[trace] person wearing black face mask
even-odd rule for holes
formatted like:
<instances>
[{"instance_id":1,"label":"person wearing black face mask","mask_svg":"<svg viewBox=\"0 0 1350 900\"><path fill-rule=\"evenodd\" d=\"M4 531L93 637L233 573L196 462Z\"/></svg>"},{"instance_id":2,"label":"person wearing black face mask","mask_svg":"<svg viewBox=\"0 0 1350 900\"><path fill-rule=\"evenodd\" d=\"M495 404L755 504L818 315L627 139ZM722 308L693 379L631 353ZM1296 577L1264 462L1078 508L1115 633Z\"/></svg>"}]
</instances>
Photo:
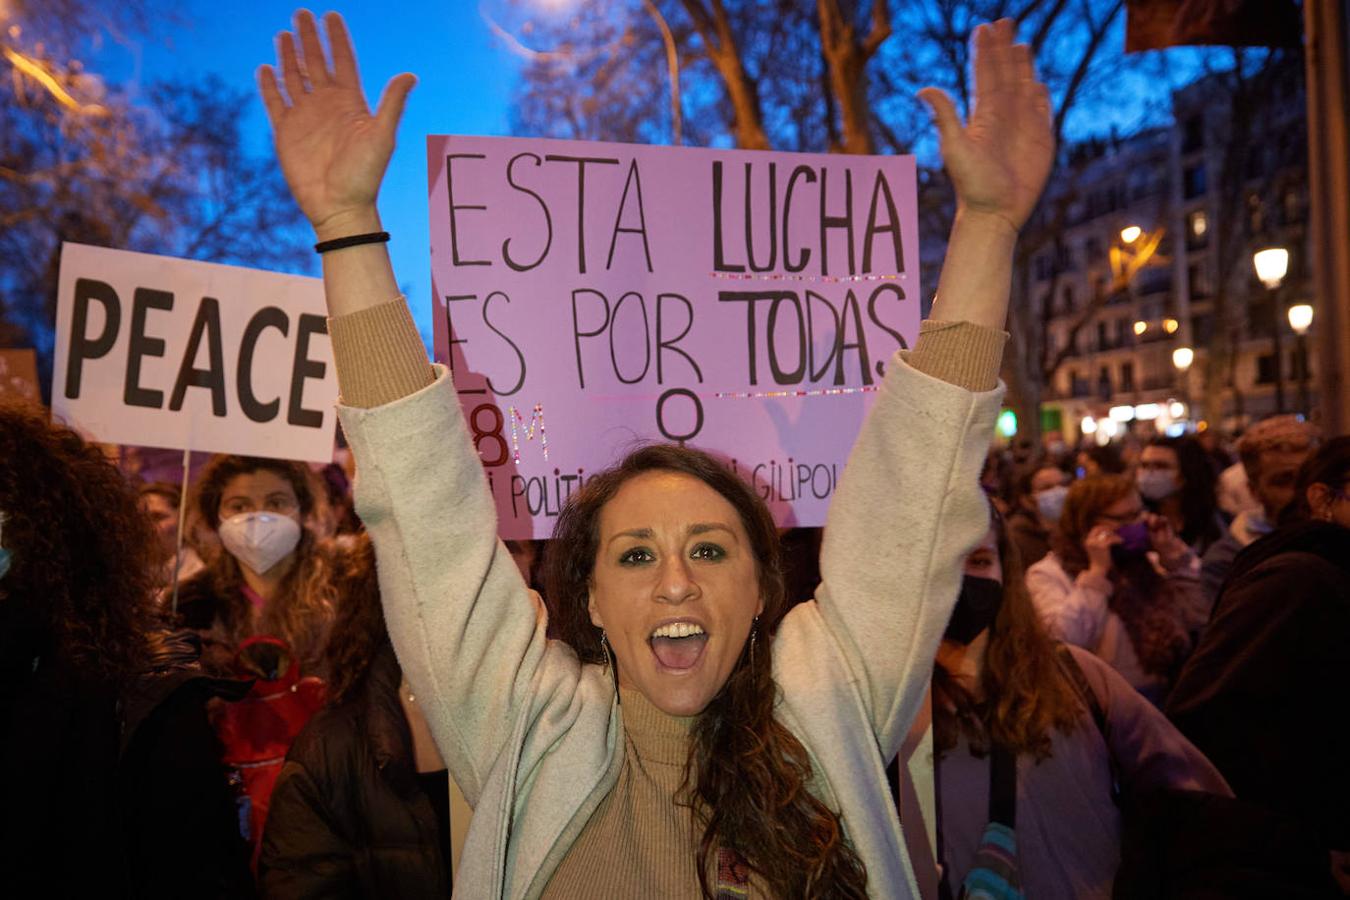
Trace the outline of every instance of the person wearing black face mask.
<instances>
[{"instance_id":1,"label":"person wearing black face mask","mask_svg":"<svg viewBox=\"0 0 1350 900\"><path fill-rule=\"evenodd\" d=\"M944 635L944 640L967 646L994 621L1002 601L1003 587L1001 581L992 578L966 574L963 578L961 593Z\"/></svg>"},{"instance_id":2,"label":"person wearing black face mask","mask_svg":"<svg viewBox=\"0 0 1350 900\"><path fill-rule=\"evenodd\" d=\"M1112 801L1111 760L1125 777L1143 788L1182 788L1232 796L1222 778L1209 762L1111 668L1086 651L1055 644L1045 629L1026 592L1020 559L997 515L993 529L967 559L961 594L938 652L933 679L933 723L938 795L938 853L951 897L982 864L978 848L995 811L1014 845L1015 876L1026 896L1041 898L1109 898L1120 857L1121 813ZM1110 722L1105 732L1094 725L1085 690ZM1011 798L1011 803L990 803L991 794Z\"/></svg>"}]
</instances>

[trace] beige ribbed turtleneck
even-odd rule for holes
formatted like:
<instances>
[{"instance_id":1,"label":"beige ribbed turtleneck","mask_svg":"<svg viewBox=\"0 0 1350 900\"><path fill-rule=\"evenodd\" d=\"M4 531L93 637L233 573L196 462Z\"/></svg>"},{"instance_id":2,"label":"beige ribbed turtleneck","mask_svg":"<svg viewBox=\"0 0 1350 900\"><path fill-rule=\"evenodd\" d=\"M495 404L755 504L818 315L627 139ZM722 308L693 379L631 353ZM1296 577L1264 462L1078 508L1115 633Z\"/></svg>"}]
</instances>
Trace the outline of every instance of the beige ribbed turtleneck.
<instances>
[{"instance_id":1,"label":"beige ribbed turtleneck","mask_svg":"<svg viewBox=\"0 0 1350 900\"><path fill-rule=\"evenodd\" d=\"M625 741L624 760L614 788L603 800L555 872L542 896L543 900L592 900L598 898L639 898L649 900L701 900L694 856L702 833L695 832L692 811L674 799L682 786L691 730L696 719L671 717L660 711L638 691L624 688L620 692ZM750 897L766 896L752 878ZM716 891L715 871L710 874L709 886Z\"/></svg>"}]
</instances>

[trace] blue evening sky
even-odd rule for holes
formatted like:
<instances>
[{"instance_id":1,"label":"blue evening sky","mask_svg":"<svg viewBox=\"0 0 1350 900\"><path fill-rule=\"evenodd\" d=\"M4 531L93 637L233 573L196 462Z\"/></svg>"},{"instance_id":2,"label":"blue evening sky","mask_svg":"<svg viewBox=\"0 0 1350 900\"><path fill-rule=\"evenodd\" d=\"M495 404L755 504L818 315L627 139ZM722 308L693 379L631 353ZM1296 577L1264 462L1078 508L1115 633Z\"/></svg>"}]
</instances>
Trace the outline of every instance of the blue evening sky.
<instances>
[{"instance_id":1,"label":"blue evening sky","mask_svg":"<svg viewBox=\"0 0 1350 900\"><path fill-rule=\"evenodd\" d=\"M492 34L475 0L365 0L311 7L318 15L331 7L342 13L352 34L368 99L375 105L388 78L403 71L414 71L420 81L408 100L398 146L381 192L380 204L396 272L426 341L430 341L431 313L425 136L430 133L501 135L507 133L507 110L519 60ZM297 3L290 0L187 0L178 7L183 23L160 28L155 37L129 44L106 41L96 59L97 70L112 80L133 85L217 73L230 84L252 89L257 65L274 60L273 37L289 25ZM251 150L271 155L270 130L259 100L245 128ZM318 274L317 264L307 274Z\"/></svg>"},{"instance_id":2,"label":"blue evening sky","mask_svg":"<svg viewBox=\"0 0 1350 900\"><path fill-rule=\"evenodd\" d=\"M344 15L354 39L367 96L375 105L388 78L402 71L414 71L420 82L409 98L396 151L382 190L380 204L396 272L425 340L430 344L431 310L425 135L435 133L506 135L509 107L521 60L486 20L490 16L509 33L520 34L525 16L565 15L572 0L341 0L332 6ZM132 88L158 81L218 74L228 83L255 92L256 66L274 59L274 35L291 24L296 0L181 0L176 21L159 23L152 37L127 43L107 38L93 60L95 72ZM1155 119L1168 106L1169 80L1122 72L1111 87L1108 100L1080 109L1068 124L1070 135L1105 132L1114 124L1127 134L1146 119ZM260 101L253 106L244 130L252 152L271 154L270 133ZM1171 51L1172 77L1180 70L1195 72L1199 55L1193 51ZM1107 40L1123 41L1123 17ZM921 152L932 153L931 141L920 141ZM306 274L319 274L316 259ZM315 6L317 15L331 7Z\"/></svg>"}]
</instances>

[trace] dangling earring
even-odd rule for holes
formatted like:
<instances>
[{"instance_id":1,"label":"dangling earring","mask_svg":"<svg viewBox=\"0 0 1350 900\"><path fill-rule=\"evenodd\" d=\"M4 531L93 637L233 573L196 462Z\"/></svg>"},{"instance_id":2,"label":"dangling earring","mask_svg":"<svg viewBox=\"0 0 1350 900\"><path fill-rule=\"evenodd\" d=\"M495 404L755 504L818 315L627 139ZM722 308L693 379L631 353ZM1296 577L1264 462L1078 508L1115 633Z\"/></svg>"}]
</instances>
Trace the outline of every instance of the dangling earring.
<instances>
[{"instance_id":1,"label":"dangling earring","mask_svg":"<svg viewBox=\"0 0 1350 900\"><path fill-rule=\"evenodd\" d=\"M611 662L612 656L611 648L607 640L606 632L602 629L600 641L602 652L604 656L604 663L606 672L611 678L614 684L617 698L619 695L619 684L617 674L617 659Z\"/></svg>"},{"instance_id":2,"label":"dangling earring","mask_svg":"<svg viewBox=\"0 0 1350 900\"><path fill-rule=\"evenodd\" d=\"M757 640L759 616L757 614L752 621L752 626L749 641L749 658L751 669L755 664L755 649Z\"/></svg>"}]
</instances>

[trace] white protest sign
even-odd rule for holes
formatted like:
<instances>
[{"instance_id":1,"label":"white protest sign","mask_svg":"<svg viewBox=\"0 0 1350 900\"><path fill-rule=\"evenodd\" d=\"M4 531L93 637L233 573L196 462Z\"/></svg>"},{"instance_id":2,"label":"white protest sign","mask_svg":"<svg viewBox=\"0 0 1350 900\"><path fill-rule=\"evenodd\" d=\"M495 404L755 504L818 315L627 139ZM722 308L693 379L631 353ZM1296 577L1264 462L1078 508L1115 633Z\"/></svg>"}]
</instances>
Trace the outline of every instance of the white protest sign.
<instances>
[{"instance_id":1,"label":"white protest sign","mask_svg":"<svg viewBox=\"0 0 1350 900\"><path fill-rule=\"evenodd\" d=\"M62 247L52 408L54 415L91 438L103 442L325 462L332 459L338 390L326 324L322 282L317 279L68 243Z\"/></svg>"}]
</instances>

